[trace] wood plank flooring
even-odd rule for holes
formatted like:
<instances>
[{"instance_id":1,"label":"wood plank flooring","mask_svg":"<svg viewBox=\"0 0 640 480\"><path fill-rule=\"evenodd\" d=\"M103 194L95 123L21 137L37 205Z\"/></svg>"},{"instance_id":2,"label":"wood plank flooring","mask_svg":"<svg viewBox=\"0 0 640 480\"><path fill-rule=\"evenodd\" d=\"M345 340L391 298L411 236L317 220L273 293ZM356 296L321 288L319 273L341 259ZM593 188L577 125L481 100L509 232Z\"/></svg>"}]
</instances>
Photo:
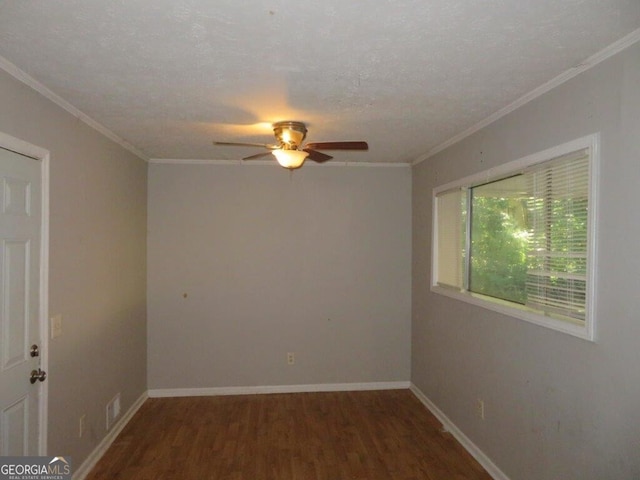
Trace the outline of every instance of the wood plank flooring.
<instances>
[{"instance_id":1,"label":"wood plank flooring","mask_svg":"<svg viewBox=\"0 0 640 480\"><path fill-rule=\"evenodd\" d=\"M326 480L463 480L492 480L479 464L447 433L442 433L440 424L409 390L283 394L153 399L147 400L92 471L86 480Z\"/></svg>"}]
</instances>

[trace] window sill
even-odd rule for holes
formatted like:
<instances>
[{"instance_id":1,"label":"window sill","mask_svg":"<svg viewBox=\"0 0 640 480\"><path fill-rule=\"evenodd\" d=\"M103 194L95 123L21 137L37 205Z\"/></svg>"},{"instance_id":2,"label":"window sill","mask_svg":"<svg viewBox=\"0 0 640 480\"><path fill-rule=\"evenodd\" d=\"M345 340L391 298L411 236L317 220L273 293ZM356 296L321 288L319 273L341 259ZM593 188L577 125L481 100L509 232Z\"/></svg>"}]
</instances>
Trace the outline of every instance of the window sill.
<instances>
[{"instance_id":1,"label":"window sill","mask_svg":"<svg viewBox=\"0 0 640 480\"><path fill-rule=\"evenodd\" d=\"M450 297L477 306L519 319L531 323L581 338L593 342L595 341L593 322L580 322L576 320L565 317L546 315L525 306L487 296L459 290L452 287L446 287L438 285L432 285L431 290L432 292Z\"/></svg>"}]
</instances>

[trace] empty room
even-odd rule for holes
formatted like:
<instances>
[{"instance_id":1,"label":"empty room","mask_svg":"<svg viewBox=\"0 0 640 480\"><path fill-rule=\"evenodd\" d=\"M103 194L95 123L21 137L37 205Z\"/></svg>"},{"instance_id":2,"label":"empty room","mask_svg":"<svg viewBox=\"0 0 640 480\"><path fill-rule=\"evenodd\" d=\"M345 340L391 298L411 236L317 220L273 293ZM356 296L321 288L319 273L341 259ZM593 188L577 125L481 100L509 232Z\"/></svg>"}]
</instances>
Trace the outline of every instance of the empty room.
<instances>
[{"instance_id":1,"label":"empty room","mask_svg":"<svg viewBox=\"0 0 640 480\"><path fill-rule=\"evenodd\" d=\"M439 1L320 2L167 0L101 1L0 0L0 478L97 480L170 479L632 480L640 478L640 256L633 254L640 223L633 199L640 184L640 4L639 0Z\"/></svg>"}]
</instances>

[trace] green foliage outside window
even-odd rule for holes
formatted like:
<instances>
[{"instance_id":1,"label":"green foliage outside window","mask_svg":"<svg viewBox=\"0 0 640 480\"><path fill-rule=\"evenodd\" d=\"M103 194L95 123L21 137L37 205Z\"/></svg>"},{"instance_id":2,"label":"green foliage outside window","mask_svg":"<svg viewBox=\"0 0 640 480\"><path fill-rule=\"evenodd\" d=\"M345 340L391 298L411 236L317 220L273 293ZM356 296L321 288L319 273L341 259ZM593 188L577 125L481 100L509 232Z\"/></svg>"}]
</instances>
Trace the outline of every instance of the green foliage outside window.
<instances>
[{"instance_id":1,"label":"green foliage outside window","mask_svg":"<svg viewBox=\"0 0 640 480\"><path fill-rule=\"evenodd\" d=\"M588 218L593 215L591 173L592 167L589 147L564 152L557 148L500 168L495 172L483 172L435 190L436 238L434 283L435 291L516 316L532 322L593 340L592 308L589 283L594 274L591 262L592 248L588 245L593 227Z\"/></svg>"},{"instance_id":2,"label":"green foliage outside window","mask_svg":"<svg viewBox=\"0 0 640 480\"><path fill-rule=\"evenodd\" d=\"M483 196L481 192L473 191L471 221L472 228L469 284L469 290L486 295L511 301L522 304L526 302L527 255L528 247L527 205L526 199Z\"/></svg>"},{"instance_id":3,"label":"green foliage outside window","mask_svg":"<svg viewBox=\"0 0 640 480\"><path fill-rule=\"evenodd\" d=\"M586 289L586 277L587 197L545 199L533 195L529 192L514 193L518 188L518 176L473 188L471 196L471 243L469 273L469 291L522 304L537 303L539 298L546 298L545 302L551 310L556 302L565 309L567 292L571 292L571 303L584 304ZM581 310L576 312L580 317L585 312Z\"/></svg>"}]
</instances>

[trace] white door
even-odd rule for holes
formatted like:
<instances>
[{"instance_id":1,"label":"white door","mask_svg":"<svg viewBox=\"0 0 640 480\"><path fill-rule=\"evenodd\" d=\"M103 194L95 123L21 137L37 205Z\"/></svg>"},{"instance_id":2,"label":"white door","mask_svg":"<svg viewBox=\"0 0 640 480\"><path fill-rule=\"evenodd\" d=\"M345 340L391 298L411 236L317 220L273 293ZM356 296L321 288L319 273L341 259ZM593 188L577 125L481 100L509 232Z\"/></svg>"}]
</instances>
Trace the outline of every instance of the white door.
<instances>
[{"instance_id":1,"label":"white door","mask_svg":"<svg viewBox=\"0 0 640 480\"><path fill-rule=\"evenodd\" d=\"M39 398L42 390L41 382L46 376L40 369L40 280L42 207L41 162L37 160L0 148L0 456L38 455L40 422Z\"/></svg>"}]
</instances>

